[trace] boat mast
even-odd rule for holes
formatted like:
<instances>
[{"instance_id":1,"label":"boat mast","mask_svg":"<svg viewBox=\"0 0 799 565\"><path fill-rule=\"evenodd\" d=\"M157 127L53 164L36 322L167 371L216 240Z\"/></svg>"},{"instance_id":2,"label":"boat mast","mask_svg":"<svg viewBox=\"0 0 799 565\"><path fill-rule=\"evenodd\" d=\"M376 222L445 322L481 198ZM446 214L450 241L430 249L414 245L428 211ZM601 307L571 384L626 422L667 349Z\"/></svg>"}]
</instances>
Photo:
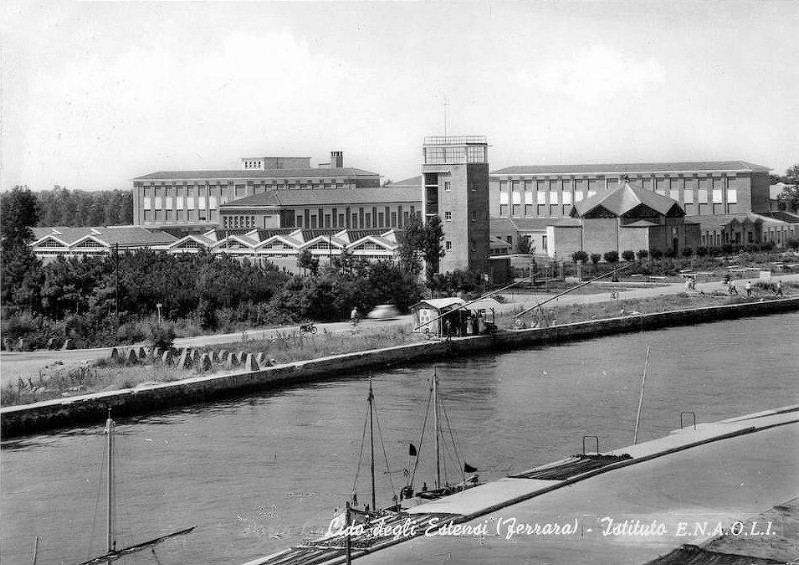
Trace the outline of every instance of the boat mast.
<instances>
[{"instance_id":1,"label":"boat mast","mask_svg":"<svg viewBox=\"0 0 799 565\"><path fill-rule=\"evenodd\" d=\"M439 429L438 422L438 411L437 388L437 377L436 370L434 367L433 385L432 389L433 393L434 415L435 444L436 460L436 488L441 488L440 465Z\"/></svg>"},{"instance_id":2,"label":"boat mast","mask_svg":"<svg viewBox=\"0 0 799 565\"><path fill-rule=\"evenodd\" d=\"M114 445L113 440L113 431L114 423L111 417L111 410L109 407L106 431L108 435L107 441L108 461L108 471L107 482L108 486L107 509L107 552L110 553L115 549L115 542L113 538L114 498L114 486L113 449Z\"/></svg>"},{"instance_id":3,"label":"boat mast","mask_svg":"<svg viewBox=\"0 0 799 565\"><path fill-rule=\"evenodd\" d=\"M370 420L370 438L371 460L371 488L372 512L376 512L376 501L375 478L375 468L374 445L373 420L373 402L374 398L371 378L370 376L369 387L369 396L368 396Z\"/></svg>"}]
</instances>

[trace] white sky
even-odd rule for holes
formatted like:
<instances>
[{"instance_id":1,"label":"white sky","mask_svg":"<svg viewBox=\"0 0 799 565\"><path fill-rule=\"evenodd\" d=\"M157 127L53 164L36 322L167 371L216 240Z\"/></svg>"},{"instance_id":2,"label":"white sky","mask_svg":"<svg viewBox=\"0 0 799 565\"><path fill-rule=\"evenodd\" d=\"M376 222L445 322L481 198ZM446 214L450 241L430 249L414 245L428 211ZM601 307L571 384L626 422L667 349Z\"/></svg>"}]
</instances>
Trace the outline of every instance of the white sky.
<instances>
[{"instance_id":1,"label":"white sky","mask_svg":"<svg viewBox=\"0 0 799 565\"><path fill-rule=\"evenodd\" d=\"M23 183L38 191L59 184L73 189L130 188L130 178L158 170L239 168L239 156L312 156L312 164L329 161L329 150L344 150L345 166L357 166L397 180L418 174L422 136L443 134L443 98L448 99L449 133L488 135L491 168L529 164L742 159L772 167L780 174L799 159L799 2L304 2L284 3L262 2L21 2L5 0L0 5L0 135L0 189Z\"/></svg>"}]
</instances>

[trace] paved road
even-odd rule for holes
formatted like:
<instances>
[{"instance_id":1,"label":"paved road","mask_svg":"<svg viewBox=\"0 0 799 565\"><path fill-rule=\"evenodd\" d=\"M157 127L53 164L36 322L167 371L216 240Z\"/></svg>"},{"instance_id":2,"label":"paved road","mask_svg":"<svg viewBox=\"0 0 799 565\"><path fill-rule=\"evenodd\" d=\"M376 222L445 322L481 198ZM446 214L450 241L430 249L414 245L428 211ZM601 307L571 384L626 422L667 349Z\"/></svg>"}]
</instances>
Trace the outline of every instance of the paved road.
<instances>
[{"instance_id":1,"label":"paved road","mask_svg":"<svg viewBox=\"0 0 799 565\"><path fill-rule=\"evenodd\" d=\"M4 352L0 353L0 376L4 381L9 378L15 381L19 377L35 377L42 370L58 361L68 364L74 364L110 356L110 348L64 351ZM279 328L265 329L256 329L231 333L197 336L177 339L174 344L179 347L195 347L240 342L245 335L247 339L260 339L267 338L279 332L296 332L299 326L293 325ZM620 292L620 298L644 298L656 296L677 294L685 291L683 283L671 283L660 285L629 289ZM568 295L559 298L550 305L563 305L597 303L610 300L610 292L592 294ZM507 311L521 306L525 308L552 297L552 294L524 294L511 297L512 301L500 306L499 311ZM398 326L411 326L411 315L405 315L392 320L378 321L366 320L361 323L358 330ZM319 332L327 331L333 333L350 332L352 328L349 322L317 324ZM696 290L709 293L713 291L723 289L719 281L697 284ZM799 282L799 274L790 274L772 278ZM737 284L741 293L746 279L741 279Z\"/></svg>"},{"instance_id":2,"label":"paved road","mask_svg":"<svg viewBox=\"0 0 799 565\"><path fill-rule=\"evenodd\" d=\"M0 376L4 382L9 379L16 383L16 378L36 378L41 370L55 367L55 363L59 361L66 365L72 365L110 356L111 348L98 348L63 351L40 350L31 352L1 352L0 357ZM298 332L298 325L277 328L248 330L231 333L196 336L175 339L175 347L200 347L218 344L238 343L245 339L266 339L278 333ZM411 324L411 315L406 315L390 320L373 321L365 320L360 323L356 331L372 330ZM318 332L344 333L353 331L352 326L349 322L337 322L335 323L317 324Z\"/></svg>"}]
</instances>

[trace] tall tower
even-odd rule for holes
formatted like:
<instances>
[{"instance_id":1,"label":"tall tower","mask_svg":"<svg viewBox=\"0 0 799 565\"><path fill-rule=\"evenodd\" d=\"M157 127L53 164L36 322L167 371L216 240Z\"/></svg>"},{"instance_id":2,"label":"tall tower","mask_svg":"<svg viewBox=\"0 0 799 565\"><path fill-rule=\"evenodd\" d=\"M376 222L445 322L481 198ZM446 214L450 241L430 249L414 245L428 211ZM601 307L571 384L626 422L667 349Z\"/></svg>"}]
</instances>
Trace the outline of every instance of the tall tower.
<instances>
[{"instance_id":1,"label":"tall tower","mask_svg":"<svg viewBox=\"0 0 799 565\"><path fill-rule=\"evenodd\" d=\"M440 217L443 228L445 256L441 258L438 272L442 273L458 269L484 273L489 271L490 240L489 209L489 167L487 157L487 142L485 136L433 136L424 138L422 174L422 207L425 221L436 215Z\"/></svg>"}]
</instances>

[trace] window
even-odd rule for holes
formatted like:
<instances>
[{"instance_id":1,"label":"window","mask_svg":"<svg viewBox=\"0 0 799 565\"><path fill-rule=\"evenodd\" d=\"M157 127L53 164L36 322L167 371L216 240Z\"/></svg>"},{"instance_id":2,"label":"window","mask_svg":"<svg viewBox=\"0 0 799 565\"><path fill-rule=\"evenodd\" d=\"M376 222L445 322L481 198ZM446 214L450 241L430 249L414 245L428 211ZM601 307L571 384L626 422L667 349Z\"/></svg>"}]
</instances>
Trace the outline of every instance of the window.
<instances>
[{"instance_id":1,"label":"window","mask_svg":"<svg viewBox=\"0 0 799 565\"><path fill-rule=\"evenodd\" d=\"M669 195L671 199L678 201L679 199L679 190L670 190L670 194Z\"/></svg>"},{"instance_id":2,"label":"window","mask_svg":"<svg viewBox=\"0 0 799 565\"><path fill-rule=\"evenodd\" d=\"M152 205L151 204L151 198L149 197L144 197L143 202L143 207L146 211L146 209L151 209Z\"/></svg>"},{"instance_id":3,"label":"window","mask_svg":"<svg viewBox=\"0 0 799 565\"><path fill-rule=\"evenodd\" d=\"M445 249L446 251L450 251L452 248L452 242L450 241L446 241L445 244Z\"/></svg>"},{"instance_id":4,"label":"window","mask_svg":"<svg viewBox=\"0 0 799 565\"><path fill-rule=\"evenodd\" d=\"M199 197L198 198L198 207L201 209L205 209L206 207L206 198L203 196Z\"/></svg>"},{"instance_id":5,"label":"window","mask_svg":"<svg viewBox=\"0 0 799 565\"><path fill-rule=\"evenodd\" d=\"M683 194L684 198L684 202L687 204L692 204L694 201L694 193L692 189L686 189Z\"/></svg>"},{"instance_id":6,"label":"window","mask_svg":"<svg viewBox=\"0 0 799 565\"><path fill-rule=\"evenodd\" d=\"M537 194L537 204L540 205L545 205L546 203L546 192L542 191L539 191L535 194Z\"/></svg>"},{"instance_id":7,"label":"window","mask_svg":"<svg viewBox=\"0 0 799 565\"><path fill-rule=\"evenodd\" d=\"M379 212L381 213L378 213L378 220L377 227L381 227L380 228L384 227L384 219L385 217L383 212Z\"/></svg>"},{"instance_id":8,"label":"window","mask_svg":"<svg viewBox=\"0 0 799 565\"><path fill-rule=\"evenodd\" d=\"M477 211L475 210L474 209L471 213L471 220L472 222L476 222L477 220Z\"/></svg>"},{"instance_id":9,"label":"window","mask_svg":"<svg viewBox=\"0 0 799 565\"><path fill-rule=\"evenodd\" d=\"M524 196L524 201L525 205L532 205L533 203L533 193L530 191L525 191Z\"/></svg>"},{"instance_id":10,"label":"window","mask_svg":"<svg viewBox=\"0 0 799 565\"><path fill-rule=\"evenodd\" d=\"M397 212L392 212L391 215L391 220L390 227L396 227L397 225Z\"/></svg>"},{"instance_id":11,"label":"window","mask_svg":"<svg viewBox=\"0 0 799 565\"><path fill-rule=\"evenodd\" d=\"M556 191L550 191L550 204L558 204L558 192Z\"/></svg>"},{"instance_id":12,"label":"window","mask_svg":"<svg viewBox=\"0 0 799 565\"><path fill-rule=\"evenodd\" d=\"M584 193L581 191L576 191L575 194L575 202L579 202L583 200L584 196Z\"/></svg>"},{"instance_id":13,"label":"window","mask_svg":"<svg viewBox=\"0 0 799 565\"><path fill-rule=\"evenodd\" d=\"M444 190L448 192L451 191L451 186L449 181L445 181L444 184Z\"/></svg>"},{"instance_id":14,"label":"window","mask_svg":"<svg viewBox=\"0 0 799 565\"><path fill-rule=\"evenodd\" d=\"M737 189L728 189L727 192L727 202L730 204L737 204Z\"/></svg>"},{"instance_id":15,"label":"window","mask_svg":"<svg viewBox=\"0 0 799 565\"><path fill-rule=\"evenodd\" d=\"M587 197L590 198L596 195L596 191L594 190L589 190L587 194Z\"/></svg>"},{"instance_id":16,"label":"window","mask_svg":"<svg viewBox=\"0 0 799 565\"><path fill-rule=\"evenodd\" d=\"M705 189L699 189L698 192L697 198L697 202L701 204L706 204L708 201L708 191Z\"/></svg>"},{"instance_id":17,"label":"window","mask_svg":"<svg viewBox=\"0 0 799 565\"><path fill-rule=\"evenodd\" d=\"M572 193L568 191L564 191L562 194L562 203L565 205L571 205L572 203Z\"/></svg>"},{"instance_id":18,"label":"window","mask_svg":"<svg viewBox=\"0 0 799 565\"><path fill-rule=\"evenodd\" d=\"M720 189L713 189L712 191L712 195L713 203L722 203L722 190Z\"/></svg>"},{"instance_id":19,"label":"window","mask_svg":"<svg viewBox=\"0 0 799 565\"><path fill-rule=\"evenodd\" d=\"M155 205L155 209L159 210L163 208L162 203L163 200L161 196L156 196L154 199Z\"/></svg>"},{"instance_id":20,"label":"window","mask_svg":"<svg viewBox=\"0 0 799 565\"><path fill-rule=\"evenodd\" d=\"M445 211L445 221L452 221L452 215L451 211Z\"/></svg>"},{"instance_id":21,"label":"window","mask_svg":"<svg viewBox=\"0 0 799 565\"><path fill-rule=\"evenodd\" d=\"M501 191L500 194L500 205L507 205L509 202L509 196L507 191Z\"/></svg>"},{"instance_id":22,"label":"window","mask_svg":"<svg viewBox=\"0 0 799 565\"><path fill-rule=\"evenodd\" d=\"M192 211L195 207L195 200L193 196L189 196L186 200L186 207Z\"/></svg>"}]
</instances>

